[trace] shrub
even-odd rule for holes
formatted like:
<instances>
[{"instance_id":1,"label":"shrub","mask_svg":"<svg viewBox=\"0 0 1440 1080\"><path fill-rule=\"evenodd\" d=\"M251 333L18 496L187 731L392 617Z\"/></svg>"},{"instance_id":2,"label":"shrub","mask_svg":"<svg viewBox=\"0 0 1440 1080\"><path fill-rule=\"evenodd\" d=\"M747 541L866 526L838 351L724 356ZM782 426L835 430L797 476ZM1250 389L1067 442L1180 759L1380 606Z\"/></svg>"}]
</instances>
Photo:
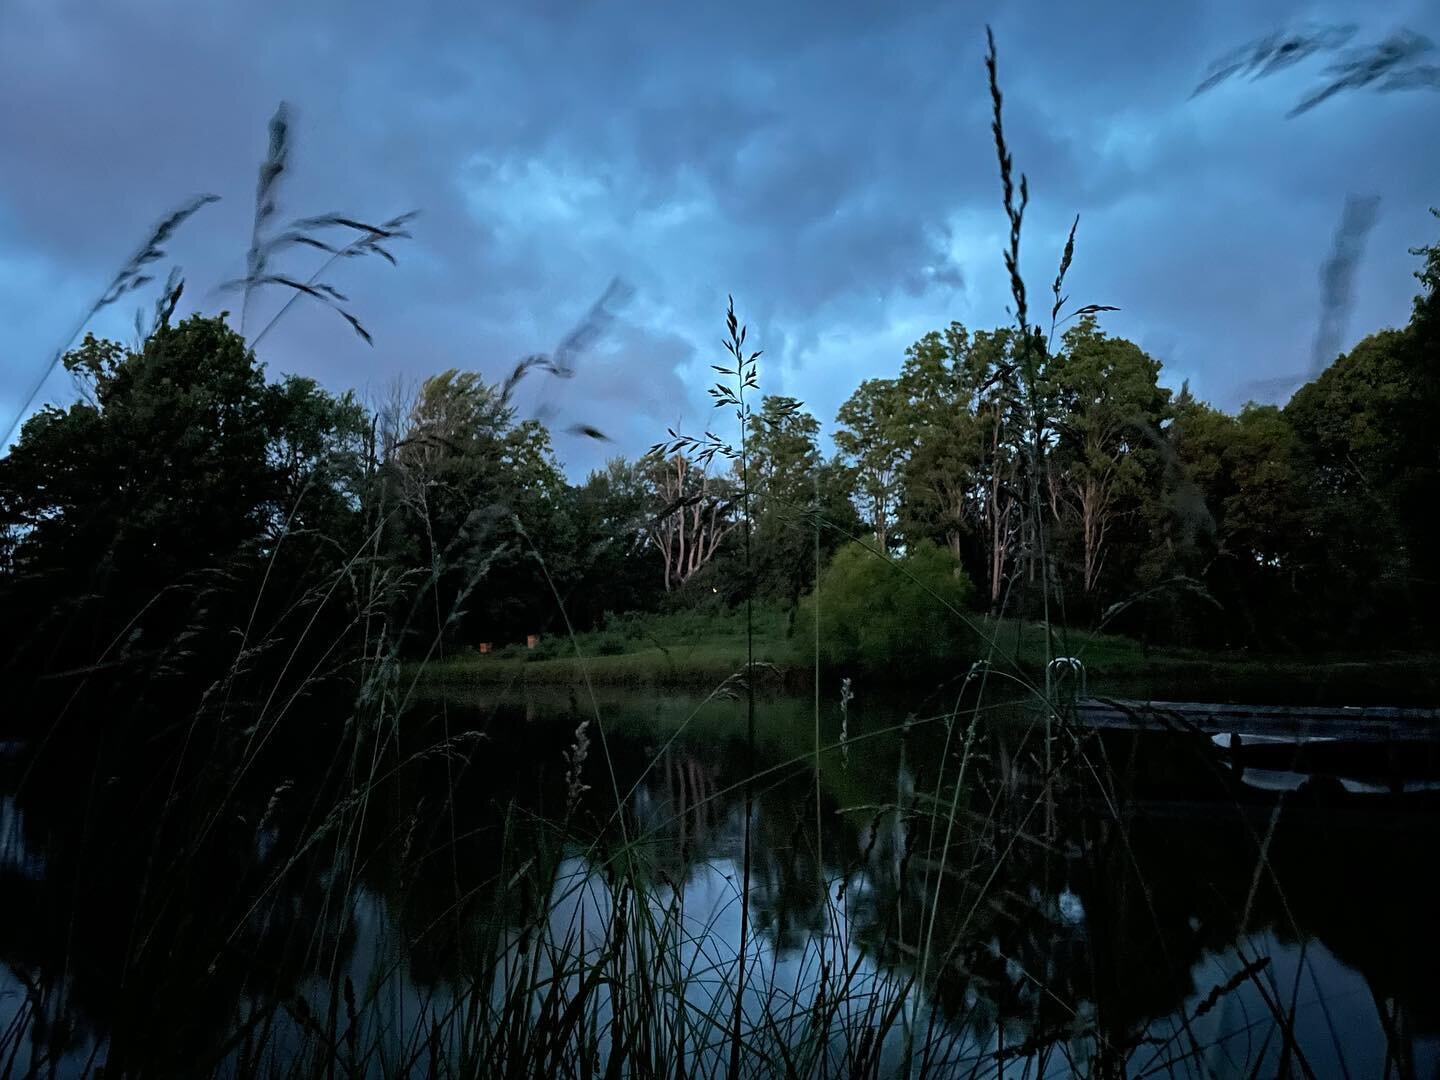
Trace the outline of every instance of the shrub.
<instances>
[{"instance_id":1,"label":"shrub","mask_svg":"<svg viewBox=\"0 0 1440 1080\"><path fill-rule=\"evenodd\" d=\"M603 656L619 655L625 652L627 641L623 635L612 633L606 633L595 636L592 649L594 655Z\"/></svg>"},{"instance_id":2,"label":"shrub","mask_svg":"<svg viewBox=\"0 0 1440 1080\"><path fill-rule=\"evenodd\" d=\"M886 671L898 674L968 662L975 649L974 637L961 616L969 607L973 586L949 551L923 540L898 559L885 560L859 542L841 548L820 576L820 661L827 667L872 672ZM796 649L808 657L814 650L815 593L803 598L797 618Z\"/></svg>"},{"instance_id":3,"label":"shrub","mask_svg":"<svg viewBox=\"0 0 1440 1080\"><path fill-rule=\"evenodd\" d=\"M540 661L573 656L574 648L568 636L563 634L542 635L533 648L528 648L522 644L520 648L524 650L526 659L532 661Z\"/></svg>"}]
</instances>

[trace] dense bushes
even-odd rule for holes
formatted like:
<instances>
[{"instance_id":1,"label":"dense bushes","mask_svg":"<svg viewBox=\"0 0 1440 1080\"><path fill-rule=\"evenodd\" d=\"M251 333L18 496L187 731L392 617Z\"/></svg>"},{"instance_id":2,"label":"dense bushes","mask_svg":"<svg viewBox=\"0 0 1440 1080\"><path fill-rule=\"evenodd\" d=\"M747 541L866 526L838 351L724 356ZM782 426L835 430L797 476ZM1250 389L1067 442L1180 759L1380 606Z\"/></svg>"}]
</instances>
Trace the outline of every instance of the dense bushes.
<instances>
[{"instance_id":1,"label":"dense bushes","mask_svg":"<svg viewBox=\"0 0 1440 1080\"><path fill-rule=\"evenodd\" d=\"M821 575L818 592L820 662L829 668L902 675L919 670L934 670L947 664L968 662L977 642L966 621L973 591L971 583L951 553L927 540L917 543L902 558L884 559L863 544L852 543L840 549ZM801 602L794 647L808 657L813 656L817 595L813 593Z\"/></svg>"}]
</instances>

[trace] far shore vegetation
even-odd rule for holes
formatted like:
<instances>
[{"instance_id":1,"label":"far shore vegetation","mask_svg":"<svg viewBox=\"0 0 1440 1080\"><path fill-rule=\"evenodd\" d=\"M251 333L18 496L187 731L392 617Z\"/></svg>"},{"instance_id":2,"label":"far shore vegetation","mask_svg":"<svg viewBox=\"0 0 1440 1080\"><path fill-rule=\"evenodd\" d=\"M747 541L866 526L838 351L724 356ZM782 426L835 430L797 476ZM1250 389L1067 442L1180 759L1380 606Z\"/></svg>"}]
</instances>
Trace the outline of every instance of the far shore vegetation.
<instances>
[{"instance_id":1,"label":"far shore vegetation","mask_svg":"<svg viewBox=\"0 0 1440 1080\"><path fill-rule=\"evenodd\" d=\"M1099 694L1173 696L1184 688L1222 700L1342 704L1374 702L1427 704L1440 698L1440 673L1432 653L1399 650L1308 654L1229 652L1179 647L1146 646L1134 638L1100 632L1070 631L1063 637L1069 653L1084 664L1089 690ZM515 641L487 653L467 653L413 667L414 675L438 684L510 688L595 686L708 690L744 667L746 626L738 615L730 613L698 619L689 615L633 615L608 618L601 627L569 636L541 636L533 646ZM975 659L991 655L998 669L1041 682L1050 659L1043 624L979 616L974 619L980 632L971 648L957 650L944 664L909 658L902 652L893 664L878 667L866 682L885 691L963 680ZM771 690L805 690L813 680L813 660L804 641L788 631L784 611L765 607L756 617L755 660L764 667L759 682ZM837 685L843 669L825 669ZM993 639L994 651L980 644Z\"/></svg>"}]
</instances>

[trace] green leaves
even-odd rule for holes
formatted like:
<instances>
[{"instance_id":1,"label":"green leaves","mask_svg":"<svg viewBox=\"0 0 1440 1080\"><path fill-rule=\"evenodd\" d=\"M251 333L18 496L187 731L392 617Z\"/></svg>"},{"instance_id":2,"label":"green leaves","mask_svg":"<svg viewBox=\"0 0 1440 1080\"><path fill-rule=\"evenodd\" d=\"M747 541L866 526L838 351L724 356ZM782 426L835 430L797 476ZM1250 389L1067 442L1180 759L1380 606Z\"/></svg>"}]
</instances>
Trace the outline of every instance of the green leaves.
<instances>
[{"instance_id":1,"label":"green leaves","mask_svg":"<svg viewBox=\"0 0 1440 1080\"><path fill-rule=\"evenodd\" d=\"M727 296L726 326L728 335L721 343L732 359L728 365L711 365L713 371L730 378L730 382L717 382L706 389L714 408L732 407L743 432L752 419L753 411L744 394L748 390L758 391L758 360L762 353L759 349L746 353L744 346L748 332L747 327L739 323L735 312L733 296ZM667 429L668 438L650 446L648 453L653 456L668 457L678 454L690 457L707 469L717 456L734 461L741 460L741 451L707 429L699 438Z\"/></svg>"},{"instance_id":2,"label":"green leaves","mask_svg":"<svg viewBox=\"0 0 1440 1080\"><path fill-rule=\"evenodd\" d=\"M344 482L334 460L352 451L363 423L353 400L332 398L307 379L268 384L243 341L220 320L194 317L174 326L162 323L137 352L90 336L63 361L85 386L91 403L47 411L27 425L12 452L0 465L8 495L4 501L6 524L26 529L19 553L34 568L52 567L83 582L103 564L122 576L121 589L140 588L196 568L213 567L277 530L281 521L329 529L349 513L325 494ZM293 501L300 491L310 492L302 512ZM354 497L354 487L336 499Z\"/></svg>"},{"instance_id":3,"label":"green leaves","mask_svg":"<svg viewBox=\"0 0 1440 1080\"><path fill-rule=\"evenodd\" d=\"M921 541L893 563L865 545L853 542L840 549L821 576L818 586L822 659L828 667L844 671L871 673L894 669L897 664L909 671L933 670L974 654L976 642L964 619L972 594L972 585L950 553L927 541ZM802 601L796 638L806 643L814 640L815 599L813 595Z\"/></svg>"}]
</instances>

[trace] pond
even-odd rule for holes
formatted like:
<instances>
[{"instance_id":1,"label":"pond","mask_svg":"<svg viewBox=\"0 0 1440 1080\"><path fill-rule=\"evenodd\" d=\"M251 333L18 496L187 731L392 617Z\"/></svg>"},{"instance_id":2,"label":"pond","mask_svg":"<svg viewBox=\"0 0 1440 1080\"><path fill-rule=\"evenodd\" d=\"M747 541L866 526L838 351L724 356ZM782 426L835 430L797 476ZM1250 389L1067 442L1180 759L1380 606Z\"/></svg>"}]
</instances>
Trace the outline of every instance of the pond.
<instances>
[{"instance_id":1,"label":"pond","mask_svg":"<svg viewBox=\"0 0 1440 1080\"><path fill-rule=\"evenodd\" d=\"M1195 743L1100 741L1053 728L1020 701L827 700L765 692L757 698L752 761L744 697L572 690L521 694L448 687L412 699L397 724L320 739L279 735L234 771L219 740L142 757L134 747L6 745L0 758L0 1067L9 1075L318 1075L599 1074L725 1075L738 1022L744 1075L1068 1076L1433 1075L1440 1066L1440 933L1430 864L1440 826L1435 814L1277 801L1240 805L1205 790L1216 766ZM742 900L747 834L751 888Z\"/></svg>"}]
</instances>

